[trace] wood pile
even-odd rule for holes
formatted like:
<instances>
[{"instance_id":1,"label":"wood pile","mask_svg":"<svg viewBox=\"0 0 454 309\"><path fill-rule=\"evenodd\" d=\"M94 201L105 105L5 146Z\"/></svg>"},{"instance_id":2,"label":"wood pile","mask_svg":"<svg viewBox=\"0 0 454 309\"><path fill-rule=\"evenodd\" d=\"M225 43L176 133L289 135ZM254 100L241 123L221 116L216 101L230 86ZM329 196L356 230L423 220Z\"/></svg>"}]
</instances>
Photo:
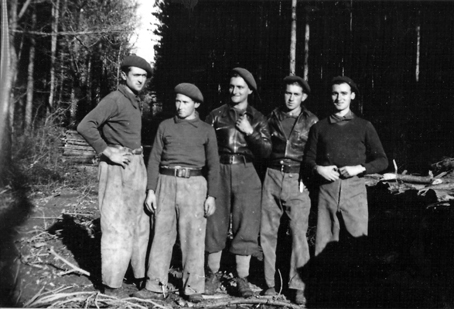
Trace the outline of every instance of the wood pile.
<instances>
[{"instance_id":1,"label":"wood pile","mask_svg":"<svg viewBox=\"0 0 454 309\"><path fill-rule=\"evenodd\" d=\"M67 130L65 133L65 138L62 139L63 145L63 153L64 161L77 165L97 165L98 161L98 158L94 150L77 131L73 130Z\"/></svg>"},{"instance_id":2,"label":"wood pile","mask_svg":"<svg viewBox=\"0 0 454 309\"><path fill-rule=\"evenodd\" d=\"M408 190L417 190L418 195L425 196L431 189L435 194L437 198L437 206L450 206L450 201L454 201L454 158L445 158L445 159L430 165L430 170L427 176L407 174L407 170L401 173L397 173L397 168L395 168L395 173L386 173L382 175L378 174L366 175L366 184L369 186L373 186L380 182L387 184L390 192L398 194L402 193Z\"/></svg>"}]
</instances>

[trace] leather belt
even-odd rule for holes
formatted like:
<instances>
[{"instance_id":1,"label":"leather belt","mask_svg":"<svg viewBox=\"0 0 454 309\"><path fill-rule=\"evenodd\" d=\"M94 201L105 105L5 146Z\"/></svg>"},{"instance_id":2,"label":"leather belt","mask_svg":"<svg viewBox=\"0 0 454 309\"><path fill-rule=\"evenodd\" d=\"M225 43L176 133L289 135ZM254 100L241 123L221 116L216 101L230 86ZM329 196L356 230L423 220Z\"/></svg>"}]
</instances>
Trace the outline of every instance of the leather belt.
<instances>
[{"instance_id":1,"label":"leather belt","mask_svg":"<svg viewBox=\"0 0 454 309\"><path fill-rule=\"evenodd\" d=\"M159 172L160 174L178 177L183 178L189 178L195 176L202 176L202 170L201 168L197 168L183 167L177 166L175 167L160 167Z\"/></svg>"},{"instance_id":2,"label":"leather belt","mask_svg":"<svg viewBox=\"0 0 454 309\"><path fill-rule=\"evenodd\" d=\"M125 147L118 145L112 145L109 147L113 147L118 149L122 149L134 155L139 155L143 154L143 149L142 145L140 148L135 149L131 149L127 147Z\"/></svg>"},{"instance_id":3,"label":"leather belt","mask_svg":"<svg viewBox=\"0 0 454 309\"><path fill-rule=\"evenodd\" d=\"M221 154L220 157L220 163L223 164L243 164L248 163L253 161L248 157L243 155L237 154Z\"/></svg>"},{"instance_id":4,"label":"leather belt","mask_svg":"<svg viewBox=\"0 0 454 309\"><path fill-rule=\"evenodd\" d=\"M300 165L290 165L283 164L279 165L276 165L268 166L273 169L278 170L284 173L299 173L300 171Z\"/></svg>"}]
</instances>

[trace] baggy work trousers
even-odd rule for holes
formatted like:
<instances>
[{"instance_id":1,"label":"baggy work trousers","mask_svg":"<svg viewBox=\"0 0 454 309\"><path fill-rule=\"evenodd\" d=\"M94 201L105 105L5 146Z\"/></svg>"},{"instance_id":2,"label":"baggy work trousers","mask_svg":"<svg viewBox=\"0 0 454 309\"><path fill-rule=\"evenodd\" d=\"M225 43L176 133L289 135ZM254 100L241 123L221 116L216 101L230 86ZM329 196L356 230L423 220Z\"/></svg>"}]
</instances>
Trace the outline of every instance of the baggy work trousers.
<instances>
[{"instance_id":1,"label":"baggy work trousers","mask_svg":"<svg viewBox=\"0 0 454 309\"><path fill-rule=\"evenodd\" d=\"M232 226L233 238L230 248L230 252L237 255L253 255L259 252L258 239L260 225L261 203L261 181L252 163L247 163L243 164L220 164L220 187L222 188L216 201L217 208L214 214L208 218L207 222L206 245L206 252L211 253L222 251L225 248L229 230L230 222L230 213L232 213Z\"/></svg>"},{"instance_id":2,"label":"baggy work trousers","mask_svg":"<svg viewBox=\"0 0 454 309\"><path fill-rule=\"evenodd\" d=\"M203 293L205 289L204 258L206 222L204 215L204 205L207 195L207 180L202 176L196 176L188 178L182 178L164 175L159 175L156 193L157 208L155 212L155 225L154 236L151 248L147 274L146 290L162 293L168 282L168 275L172 253L178 231L182 255L183 277L183 287L185 295Z\"/></svg>"},{"instance_id":3,"label":"baggy work trousers","mask_svg":"<svg viewBox=\"0 0 454 309\"><path fill-rule=\"evenodd\" d=\"M144 204L147 178L143 155L131 155L131 162L124 168L119 165L115 165L103 159L100 163L98 172L99 186L98 196L101 219L101 228L102 234L101 239L102 283L112 288L120 288L130 262L132 267L135 278L143 278L145 274L145 262L150 230L150 218L144 211Z\"/></svg>"},{"instance_id":4,"label":"baggy work trousers","mask_svg":"<svg viewBox=\"0 0 454 309\"><path fill-rule=\"evenodd\" d=\"M367 234L368 230L368 212L367 193L364 178L355 176L351 178L342 179L329 183L321 185L319 189L318 215L317 222L315 255L320 254L329 242L335 242L339 241L340 227L339 214L342 218L346 229L349 234L354 237L359 237Z\"/></svg>"},{"instance_id":5,"label":"baggy work trousers","mask_svg":"<svg viewBox=\"0 0 454 309\"><path fill-rule=\"evenodd\" d=\"M282 216L285 214L289 217L289 223L292 239L292 247L290 263L289 288L292 289L304 290L305 285L298 271L308 262L310 257L308 244L306 235L308 227L308 222L311 205L308 189L306 187L302 193L299 190L299 177L298 173L285 173L268 167L263 187L262 200L262 216L260 236L262 249L264 254L264 265L265 279L268 287L275 287L276 259L276 252L278 236L278 232Z\"/></svg>"}]
</instances>

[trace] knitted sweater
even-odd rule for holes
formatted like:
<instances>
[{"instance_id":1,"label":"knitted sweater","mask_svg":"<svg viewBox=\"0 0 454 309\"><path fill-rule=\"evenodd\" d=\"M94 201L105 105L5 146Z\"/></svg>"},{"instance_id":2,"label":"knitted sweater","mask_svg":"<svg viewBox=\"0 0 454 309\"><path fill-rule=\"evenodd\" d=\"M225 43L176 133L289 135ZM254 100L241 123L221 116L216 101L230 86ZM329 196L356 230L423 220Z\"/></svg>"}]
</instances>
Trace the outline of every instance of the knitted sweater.
<instances>
[{"instance_id":1,"label":"knitted sweater","mask_svg":"<svg viewBox=\"0 0 454 309\"><path fill-rule=\"evenodd\" d=\"M159 174L159 166L168 166L172 167L177 166L199 168L206 166L207 170L208 196L216 197L219 186L219 160L216 136L213 127L197 118L190 120L183 120L175 117L163 121L159 126L157 132L149 159L148 166L148 182L147 189L156 190Z\"/></svg>"},{"instance_id":2,"label":"knitted sweater","mask_svg":"<svg viewBox=\"0 0 454 309\"><path fill-rule=\"evenodd\" d=\"M331 122L329 118L324 119L312 126L306 146L306 153L304 161L305 167L310 171L317 165L325 166L334 165L338 167L362 165L367 169L364 173L377 173L382 171L388 167L388 160L376 131L372 124L368 121L353 115L352 119L336 122Z\"/></svg>"}]
</instances>

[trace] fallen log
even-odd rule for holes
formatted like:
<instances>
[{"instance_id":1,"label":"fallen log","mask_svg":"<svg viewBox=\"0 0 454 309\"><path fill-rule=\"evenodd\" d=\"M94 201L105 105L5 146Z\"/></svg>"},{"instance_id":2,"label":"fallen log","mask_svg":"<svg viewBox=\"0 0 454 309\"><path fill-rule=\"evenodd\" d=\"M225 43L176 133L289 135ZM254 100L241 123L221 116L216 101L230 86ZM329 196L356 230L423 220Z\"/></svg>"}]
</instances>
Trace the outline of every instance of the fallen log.
<instances>
[{"instance_id":1,"label":"fallen log","mask_svg":"<svg viewBox=\"0 0 454 309\"><path fill-rule=\"evenodd\" d=\"M412 183L427 184L431 184L433 180L433 176L419 176L415 175L401 174L387 173L383 175L382 181L390 181L394 180Z\"/></svg>"},{"instance_id":2,"label":"fallen log","mask_svg":"<svg viewBox=\"0 0 454 309\"><path fill-rule=\"evenodd\" d=\"M305 306L301 306L287 302L275 300L263 299L236 299L232 300L214 301L210 303L209 304L204 302L202 306L204 308L227 307L233 305L242 304L265 305L276 306L292 308L296 309L300 309Z\"/></svg>"}]
</instances>

